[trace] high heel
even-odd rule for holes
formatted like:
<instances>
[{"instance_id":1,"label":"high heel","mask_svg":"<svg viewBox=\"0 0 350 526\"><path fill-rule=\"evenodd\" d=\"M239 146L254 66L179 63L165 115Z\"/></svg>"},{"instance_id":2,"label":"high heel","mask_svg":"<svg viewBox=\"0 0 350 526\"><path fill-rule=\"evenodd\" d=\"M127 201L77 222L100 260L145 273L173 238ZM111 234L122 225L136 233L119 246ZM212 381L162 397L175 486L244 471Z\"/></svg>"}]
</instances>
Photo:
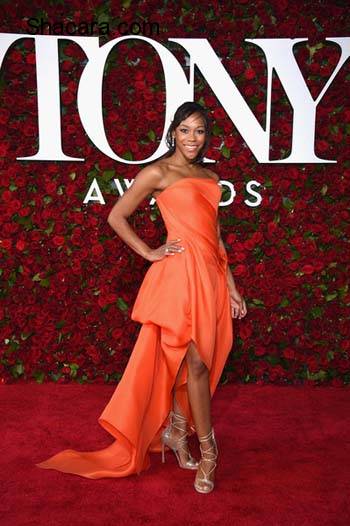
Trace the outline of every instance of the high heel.
<instances>
[{"instance_id":1,"label":"high heel","mask_svg":"<svg viewBox=\"0 0 350 526\"><path fill-rule=\"evenodd\" d=\"M194 486L197 492L204 493L208 493L212 491L214 487L214 482L208 479L208 477L212 471L216 468L217 462L218 451L216 442L215 438L214 429L212 428L210 432L206 436L198 437L200 444L201 458L199 468L196 475L198 475L200 469L205 477L200 478L197 476L195 481ZM214 464L208 473L204 472L201 462L210 462ZM209 440L212 440L212 445L208 448L204 450L201 444Z\"/></svg>"},{"instance_id":2,"label":"high heel","mask_svg":"<svg viewBox=\"0 0 350 526\"><path fill-rule=\"evenodd\" d=\"M162 462L165 463L165 446L168 446L174 452L178 462L179 466L184 469L198 469L199 462L194 459L191 455L188 447L187 442L186 418L179 414L172 411L170 413L170 423L168 427L163 430L161 438L162 446ZM172 437L171 432L172 428L179 429L185 433L178 438ZM178 452L182 450L187 452L189 456L188 460L185 462L183 462ZM180 427L176 424L185 424L184 426Z\"/></svg>"}]
</instances>

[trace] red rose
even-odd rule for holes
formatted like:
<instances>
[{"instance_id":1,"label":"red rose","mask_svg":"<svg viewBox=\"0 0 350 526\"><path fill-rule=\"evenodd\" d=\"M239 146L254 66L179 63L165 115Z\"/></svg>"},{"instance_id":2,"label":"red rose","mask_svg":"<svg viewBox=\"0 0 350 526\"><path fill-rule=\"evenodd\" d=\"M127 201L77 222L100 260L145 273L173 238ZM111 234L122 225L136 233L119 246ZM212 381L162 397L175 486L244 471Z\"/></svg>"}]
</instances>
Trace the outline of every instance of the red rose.
<instances>
[{"instance_id":1,"label":"red rose","mask_svg":"<svg viewBox=\"0 0 350 526\"><path fill-rule=\"evenodd\" d=\"M256 75L254 70L251 68L247 68L244 73L244 75L247 80L251 80L251 79L255 78Z\"/></svg>"}]
</instances>

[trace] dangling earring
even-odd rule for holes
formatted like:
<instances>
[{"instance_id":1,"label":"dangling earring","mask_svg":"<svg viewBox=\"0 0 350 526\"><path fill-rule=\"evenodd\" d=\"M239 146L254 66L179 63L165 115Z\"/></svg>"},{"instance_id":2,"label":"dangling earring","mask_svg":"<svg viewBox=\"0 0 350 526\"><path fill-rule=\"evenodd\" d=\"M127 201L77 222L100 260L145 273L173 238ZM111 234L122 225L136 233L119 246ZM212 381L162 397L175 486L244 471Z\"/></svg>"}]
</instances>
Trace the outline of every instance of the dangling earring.
<instances>
[{"instance_id":1,"label":"dangling earring","mask_svg":"<svg viewBox=\"0 0 350 526\"><path fill-rule=\"evenodd\" d=\"M175 144L175 139L172 135L171 146L173 148Z\"/></svg>"}]
</instances>

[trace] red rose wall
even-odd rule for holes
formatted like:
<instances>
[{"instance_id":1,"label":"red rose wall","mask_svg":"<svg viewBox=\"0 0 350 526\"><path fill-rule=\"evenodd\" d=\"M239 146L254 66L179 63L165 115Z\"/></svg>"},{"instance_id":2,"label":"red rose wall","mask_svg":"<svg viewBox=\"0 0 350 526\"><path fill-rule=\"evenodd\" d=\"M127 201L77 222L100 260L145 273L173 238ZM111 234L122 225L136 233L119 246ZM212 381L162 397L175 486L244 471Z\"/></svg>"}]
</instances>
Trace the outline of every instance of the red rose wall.
<instances>
[{"instance_id":1,"label":"red rose wall","mask_svg":"<svg viewBox=\"0 0 350 526\"><path fill-rule=\"evenodd\" d=\"M85 162L44 162L20 161L15 158L34 155L38 148L38 126L34 39L22 39L8 49L1 72L0 146L1 266L1 329L0 382L117 382L122 374L140 327L130 319L131 309L149 262L133 252L113 231L105 219L119 194L113 180L118 178L125 190L125 179L132 180L143 166L118 163L101 153L87 137L80 122L76 100L78 82L87 59L77 45L66 40L59 45L63 151L70 156L86 158ZM339 386L350 383L349 263L350 103L350 64L347 60L317 108L315 152L320 158L337 160L335 164L259 164L197 69L195 77L195 100L207 107L214 123L212 145L206 156L217 161L214 169L221 179L233 182L236 195L232 204L219 208L222 232L234 278L247 303L248 315L242 320L233 320L234 342L221 382L296 383L327 383ZM29 17L51 21L94 21L108 23L110 34L99 36L101 45L121 35L118 24L148 21L159 22L159 34L144 34L168 47L188 73L184 48L167 40L175 37L207 38L261 125L265 124L267 68L263 53L245 38L309 38L294 47L295 59L315 100L340 59L340 47L324 40L328 37L350 36L350 12L345 2L307 1L300 3L287 0L198 3L158 1L86 2L74 0L68 4L49 1L1 3L1 33L28 33ZM125 159L142 160L155 152L163 133L165 95L164 78L160 60L151 46L137 40L120 43L109 55L103 86L104 121L108 140L115 152ZM291 146L292 110L277 76L273 74L270 160L287 157ZM129 219L139 236L153 248L164 242L166 233L158 208L146 199ZM247 206L246 183L258 180L262 203L255 207ZM82 203L95 177L107 203Z\"/></svg>"}]
</instances>

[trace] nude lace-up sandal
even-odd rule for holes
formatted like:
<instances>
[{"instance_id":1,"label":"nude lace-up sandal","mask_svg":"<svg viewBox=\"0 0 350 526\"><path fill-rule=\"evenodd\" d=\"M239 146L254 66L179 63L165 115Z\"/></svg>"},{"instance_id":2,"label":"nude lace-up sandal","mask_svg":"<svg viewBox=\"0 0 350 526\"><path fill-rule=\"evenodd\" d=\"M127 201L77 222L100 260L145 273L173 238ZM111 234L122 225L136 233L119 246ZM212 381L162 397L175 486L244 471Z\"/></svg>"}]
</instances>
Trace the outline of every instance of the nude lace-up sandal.
<instances>
[{"instance_id":1,"label":"nude lace-up sandal","mask_svg":"<svg viewBox=\"0 0 350 526\"><path fill-rule=\"evenodd\" d=\"M208 477L216 467L217 463L218 450L215 438L214 430L213 427L208 434L204 436L198 437L200 443L201 459L199 466L196 478L194 484L196 491L202 493L210 493L214 488L214 482L208 479ZM212 463L212 466L208 472L205 472L201 464L203 462ZM208 449L203 449L202 444L208 441L212 441L212 445ZM203 477L199 477L198 473L203 473Z\"/></svg>"},{"instance_id":2,"label":"nude lace-up sandal","mask_svg":"<svg viewBox=\"0 0 350 526\"><path fill-rule=\"evenodd\" d=\"M186 418L179 414L172 411L170 413L170 424L162 433L161 439L162 445L162 462L165 463L165 446L168 446L174 452L180 467L184 469L198 469L199 463L191 456L187 442L187 423ZM174 438L171 433L172 428L176 428L184 433L178 438ZM181 450L186 452L188 455L188 460L184 462L179 454Z\"/></svg>"}]
</instances>

